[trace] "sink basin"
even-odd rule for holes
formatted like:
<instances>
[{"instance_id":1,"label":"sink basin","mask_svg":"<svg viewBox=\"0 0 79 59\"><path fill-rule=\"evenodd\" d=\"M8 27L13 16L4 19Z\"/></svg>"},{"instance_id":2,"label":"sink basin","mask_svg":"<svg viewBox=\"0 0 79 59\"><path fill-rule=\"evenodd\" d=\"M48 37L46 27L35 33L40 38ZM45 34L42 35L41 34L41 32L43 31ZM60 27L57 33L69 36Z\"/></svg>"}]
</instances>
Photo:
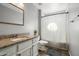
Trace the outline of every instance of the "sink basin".
<instances>
[{"instance_id":1,"label":"sink basin","mask_svg":"<svg viewBox=\"0 0 79 59\"><path fill-rule=\"evenodd\" d=\"M20 41L28 39L29 38L12 38L9 40L14 41Z\"/></svg>"}]
</instances>

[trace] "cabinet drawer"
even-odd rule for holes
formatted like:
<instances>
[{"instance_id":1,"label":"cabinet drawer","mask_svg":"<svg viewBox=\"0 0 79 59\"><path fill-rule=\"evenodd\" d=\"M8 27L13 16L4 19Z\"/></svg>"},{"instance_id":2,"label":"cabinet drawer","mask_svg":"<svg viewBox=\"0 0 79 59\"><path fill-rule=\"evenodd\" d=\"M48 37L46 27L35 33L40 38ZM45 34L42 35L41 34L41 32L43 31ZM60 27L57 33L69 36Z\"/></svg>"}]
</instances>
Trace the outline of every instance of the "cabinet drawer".
<instances>
[{"instance_id":1,"label":"cabinet drawer","mask_svg":"<svg viewBox=\"0 0 79 59\"><path fill-rule=\"evenodd\" d=\"M18 51L22 51L20 50L27 48L32 45L32 40L29 40L18 44Z\"/></svg>"}]
</instances>

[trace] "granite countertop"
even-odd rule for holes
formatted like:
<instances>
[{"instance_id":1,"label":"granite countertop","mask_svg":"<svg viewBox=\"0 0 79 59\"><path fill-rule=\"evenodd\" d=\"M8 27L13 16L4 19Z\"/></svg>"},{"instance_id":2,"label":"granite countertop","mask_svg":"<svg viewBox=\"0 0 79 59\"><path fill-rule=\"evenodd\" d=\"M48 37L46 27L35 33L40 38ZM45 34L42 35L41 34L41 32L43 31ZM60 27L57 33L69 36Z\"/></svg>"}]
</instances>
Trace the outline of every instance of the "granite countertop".
<instances>
[{"instance_id":1,"label":"granite countertop","mask_svg":"<svg viewBox=\"0 0 79 59\"><path fill-rule=\"evenodd\" d=\"M26 41L31 40L34 38L39 37L37 36L28 36L26 37L14 38L9 38L0 40L0 49L3 48L13 45L19 43ZM15 39L19 39L21 40L11 41Z\"/></svg>"}]
</instances>

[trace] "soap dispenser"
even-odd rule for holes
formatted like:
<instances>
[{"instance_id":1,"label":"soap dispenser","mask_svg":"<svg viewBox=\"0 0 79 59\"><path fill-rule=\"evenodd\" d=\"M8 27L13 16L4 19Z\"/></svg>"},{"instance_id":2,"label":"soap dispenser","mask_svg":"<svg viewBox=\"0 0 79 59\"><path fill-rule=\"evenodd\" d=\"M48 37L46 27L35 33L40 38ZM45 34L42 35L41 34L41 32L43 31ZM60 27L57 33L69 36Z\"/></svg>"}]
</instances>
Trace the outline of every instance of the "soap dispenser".
<instances>
[{"instance_id":1,"label":"soap dispenser","mask_svg":"<svg viewBox=\"0 0 79 59\"><path fill-rule=\"evenodd\" d=\"M34 35L37 35L37 30L34 30Z\"/></svg>"}]
</instances>

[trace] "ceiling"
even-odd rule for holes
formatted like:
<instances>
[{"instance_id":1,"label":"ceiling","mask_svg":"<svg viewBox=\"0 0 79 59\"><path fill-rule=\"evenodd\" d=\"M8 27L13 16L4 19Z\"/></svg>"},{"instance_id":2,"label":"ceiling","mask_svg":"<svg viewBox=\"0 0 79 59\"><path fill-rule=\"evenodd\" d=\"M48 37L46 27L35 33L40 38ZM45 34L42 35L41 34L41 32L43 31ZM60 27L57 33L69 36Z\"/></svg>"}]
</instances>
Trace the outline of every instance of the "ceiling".
<instances>
[{"instance_id":1,"label":"ceiling","mask_svg":"<svg viewBox=\"0 0 79 59\"><path fill-rule=\"evenodd\" d=\"M66 10L67 8L67 3L36 3L34 4L39 10L40 8L42 12L42 16L43 15L50 13L57 12L57 11Z\"/></svg>"}]
</instances>

